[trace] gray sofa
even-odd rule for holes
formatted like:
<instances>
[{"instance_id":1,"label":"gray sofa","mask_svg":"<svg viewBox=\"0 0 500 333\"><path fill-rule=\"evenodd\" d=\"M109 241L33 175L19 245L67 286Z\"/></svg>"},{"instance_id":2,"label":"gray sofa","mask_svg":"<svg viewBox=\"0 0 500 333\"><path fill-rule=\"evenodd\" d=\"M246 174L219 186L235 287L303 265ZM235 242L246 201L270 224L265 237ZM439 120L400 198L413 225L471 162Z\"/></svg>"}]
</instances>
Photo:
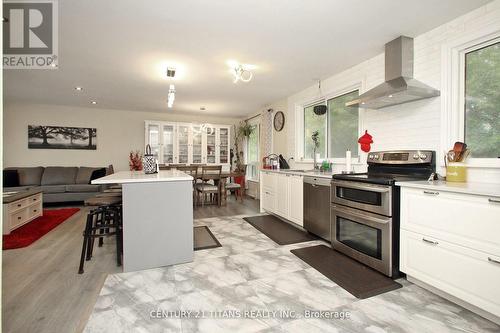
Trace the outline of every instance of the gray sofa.
<instances>
[{"instance_id":1,"label":"gray sofa","mask_svg":"<svg viewBox=\"0 0 500 333\"><path fill-rule=\"evenodd\" d=\"M19 187L4 187L3 191L16 191L36 187L40 187L43 192L43 203L83 201L103 191L104 187L100 185L95 185L89 184L91 176L94 170L103 169L96 167L50 167L17 167L8 168L5 170L17 170L19 178ZM106 170L106 174L110 173L110 167L106 168L102 167Z\"/></svg>"}]
</instances>

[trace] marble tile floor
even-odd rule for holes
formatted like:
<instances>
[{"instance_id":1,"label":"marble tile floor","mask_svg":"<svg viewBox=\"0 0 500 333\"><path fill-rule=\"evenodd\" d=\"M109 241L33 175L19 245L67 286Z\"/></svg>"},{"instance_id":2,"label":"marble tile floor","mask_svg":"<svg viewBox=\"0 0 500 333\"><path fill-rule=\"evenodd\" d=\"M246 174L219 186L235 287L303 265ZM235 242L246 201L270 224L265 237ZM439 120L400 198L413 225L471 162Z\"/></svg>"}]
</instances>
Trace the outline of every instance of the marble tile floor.
<instances>
[{"instance_id":1,"label":"marble tile floor","mask_svg":"<svg viewBox=\"0 0 500 333\"><path fill-rule=\"evenodd\" d=\"M195 225L207 225L223 246L218 248L196 251L194 262L180 265L129 273L120 273L108 275L84 332L314 332L430 332L434 333L455 332L500 332L500 327L467 310L402 279L403 288L364 300L359 300L292 254L290 249L319 244L323 241L315 241L284 246L278 245L243 220L241 216L231 216L195 220ZM305 318L309 314L313 314L315 318ZM334 318L324 318L329 315Z\"/></svg>"}]
</instances>

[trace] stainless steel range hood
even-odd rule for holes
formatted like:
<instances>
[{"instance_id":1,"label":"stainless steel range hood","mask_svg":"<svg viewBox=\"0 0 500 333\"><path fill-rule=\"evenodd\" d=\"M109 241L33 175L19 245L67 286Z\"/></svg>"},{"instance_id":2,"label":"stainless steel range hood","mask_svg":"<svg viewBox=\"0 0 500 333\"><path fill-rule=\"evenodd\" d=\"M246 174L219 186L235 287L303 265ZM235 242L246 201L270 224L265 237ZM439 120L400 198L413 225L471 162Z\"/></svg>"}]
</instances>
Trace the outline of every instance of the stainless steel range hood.
<instances>
[{"instance_id":1,"label":"stainless steel range hood","mask_svg":"<svg viewBox=\"0 0 500 333\"><path fill-rule=\"evenodd\" d=\"M363 108L378 109L390 106L433 97L441 95L439 91L413 78L413 38L401 36L385 45L385 82L366 92L359 96L356 100L346 103L346 106L354 106Z\"/></svg>"}]
</instances>

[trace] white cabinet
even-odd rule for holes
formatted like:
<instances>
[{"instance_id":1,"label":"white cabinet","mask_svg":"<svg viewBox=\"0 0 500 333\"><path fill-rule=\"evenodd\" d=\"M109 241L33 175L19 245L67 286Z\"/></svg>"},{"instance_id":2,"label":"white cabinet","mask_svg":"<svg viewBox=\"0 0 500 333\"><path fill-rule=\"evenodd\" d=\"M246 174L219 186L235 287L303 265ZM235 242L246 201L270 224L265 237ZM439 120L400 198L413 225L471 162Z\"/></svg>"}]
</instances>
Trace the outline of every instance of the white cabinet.
<instances>
[{"instance_id":1,"label":"white cabinet","mask_svg":"<svg viewBox=\"0 0 500 333\"><path fill-rule=\"evenodd\" d=\"M155 121L145 121L145 144L150 144L153 153L160 164L178 163L189 164L195 163L218 164L228 165L230 162L230 126L224 125L217 125L205 126L200 124L186 123L179 123Z\"/></svg>"},{"instance_id":2,"label":"white cabinet","mask_svg":"<svg viewBox=\"0 0 500 333\"><path fill-rule=\"evenodd\" d=\"M295 223L303 227L303 177L299 175L293 175L288 173L284 173L261 171L260 177L261 181L261 211L266 211L277 215Z\"/></svg>"},{"instance_id":3,"label":"white cabinet","mask_svg":"<svg viewBox=\"0 0 500 333\"><path fill-rule=\"evenodd\" d=\"M290 188L289 193L289 220L293 221L303 227L303 177L296 175L291 175L289 178L289 184Z\"/></svg>"},{"instance_id":4,"label":"white cabinet","mask_svg":"<svg viewBox=\"0 0 500 333\"><path fill-rule=\"evenodd\" d=\"M459 193L409 188L402 187L401 192L401 221L400 254L400 270L409 276L461 300L495 316L500 317L500 289L497 285L500 280L500 204L497 198Z\"/></svg>"},{"instance_id":5,"label":"white cabinet","mask_svg":"<svg viewBox=\"0 0 500 333\"><path fill-rule=\"evenodd\" d=\"M36 193L32 195L12 202L3 204L3 235L7 234L38 217L43 215L42 201L43 201L42 193Z\"/></svg>"}]
</instances>

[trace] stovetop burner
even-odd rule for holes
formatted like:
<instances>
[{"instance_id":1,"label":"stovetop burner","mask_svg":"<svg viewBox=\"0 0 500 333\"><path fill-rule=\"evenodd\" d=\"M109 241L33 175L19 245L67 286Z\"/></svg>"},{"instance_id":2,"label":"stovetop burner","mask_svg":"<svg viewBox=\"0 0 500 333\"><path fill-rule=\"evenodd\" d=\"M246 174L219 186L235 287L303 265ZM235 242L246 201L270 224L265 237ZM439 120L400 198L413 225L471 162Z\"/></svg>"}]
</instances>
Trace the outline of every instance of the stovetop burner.
<instances>
[{"instance_id":1,"label":"stovetop burner","mask_svg":"<svg viewBox=\"0 0 500 333\"><path fill-rule=\"evenodd\" d=\"M415 150L401 150L395 151L374 152L369 154L367 159L368 167L368 172L364 173L344 174L337 174L333 175L333 179L352 181L385 185L394 185L395 182L401 181L424 180L428 179L435 170L435 152L431 151Z\"/></svg>"}]
</instances>

